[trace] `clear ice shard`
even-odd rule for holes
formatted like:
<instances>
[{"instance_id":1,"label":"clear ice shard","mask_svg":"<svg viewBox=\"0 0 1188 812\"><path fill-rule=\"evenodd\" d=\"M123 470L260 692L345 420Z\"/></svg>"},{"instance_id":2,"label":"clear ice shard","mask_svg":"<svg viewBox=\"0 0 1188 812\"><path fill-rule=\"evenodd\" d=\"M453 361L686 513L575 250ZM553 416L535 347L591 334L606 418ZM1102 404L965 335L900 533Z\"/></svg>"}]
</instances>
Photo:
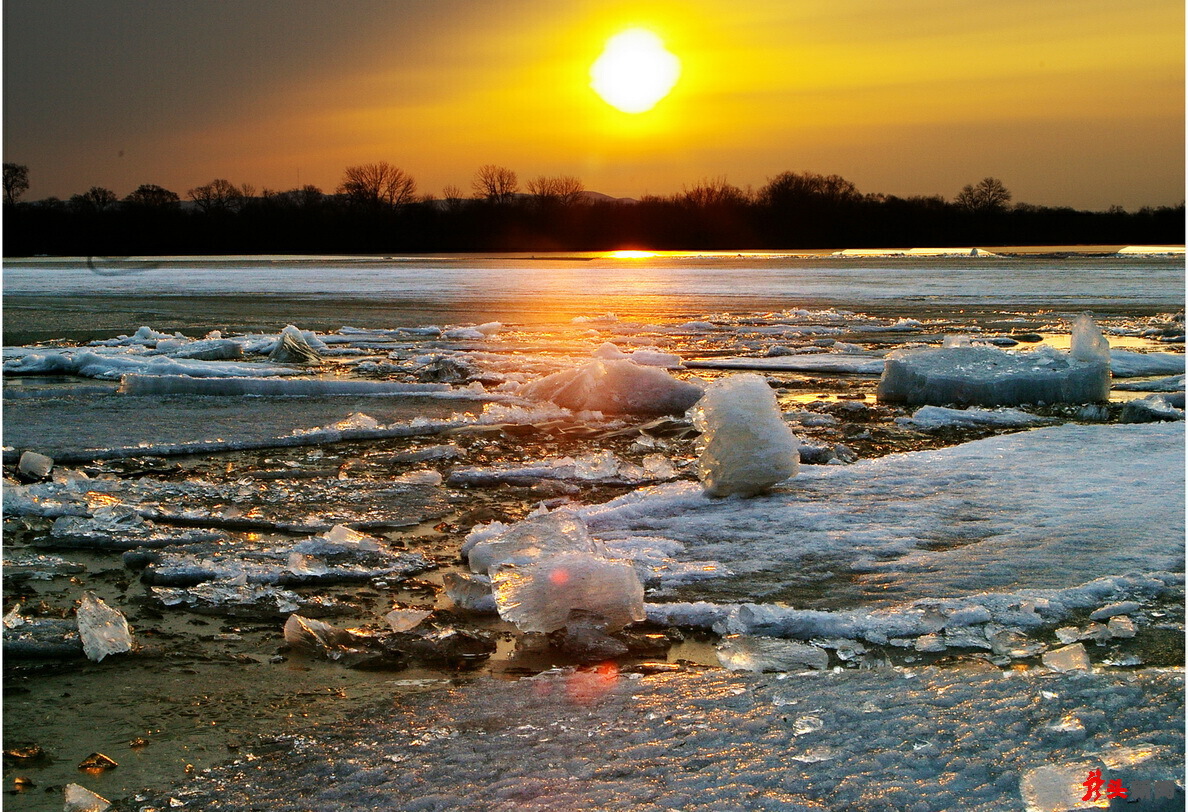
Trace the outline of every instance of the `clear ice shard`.
<instances>
[{"instance_id":1,"label":"clear ice shard","mask_svg":"<svg viewBox=\"0 0 1188 812\"><path fill-rule=\"evenodd\" d=\"M972 346L934 349L902 349L888 355L877 392L879 402L937 405L1013 406L1028 403L1094 403L1108 400L1111 376L1108 354L1103 360L1085 350L1081 353L1094 359L1085 361L1045 346L1031 352L1012 352L992 347Z\"/></svg>"},{"instance_id":2,"label":"clear ice shard","mask_svg":"<svg viewBox=\"0 0 1188 812\"><path fill-rule=\"evenodd\" d=\"M717 647L717 656L723 666L733 671L775 671L784 672L811 668L821 670L828 668L828 654L824 649L779 638L761 636L727 635Z\"/></svg>"},{"instance_id":3,"label":"clear ice shard","mask_svg":"<svg viewBox=\"0 0 1188 812\"><path fill-rule=\"evenodd\" d=\"M691 412L694 425L702 433L698 473L709 496L755 495L799 472L799 441L783 420L773 391L762 377L754 374L742 374L728 377L712 384Z\"/></svg>"},{"instance_id":4,"label":"clear ice shard","mask_svg":"<svg viewBox=\"0 0 1188 812\"><path fill-rule=\"evenodd\" d=\"M1055 671L1062 672L1078 670L1089 670L1091 666L1089 658L1083 644L1080 642L1044 653L1041 659L1045 666Z\"/></svg>"},{"instance_id":5,"label":"clear ice shard","mask_svg":"<svg viewBox=\"0 0 1188 812\"><path fill-rule=\"evenodd\" d=\"M132 650L132 635L124 615L89 592L85 592L77 611L77 625L84 652L88 658L96 662L101 662L106 656L126 652Z\"/></svg>"},{"instance_id":6,"label":"clear ice shard","mask_svg":"<svg viewBox=\"0 0 1188 812\"><path fill-rule=\"evenodd\" d=\"M584 520L571 510L559 509L546 514L529 518L505 530L488 535L471 533L478 541L463 551L473 572L491 574L500 563L507 561L525 562L545 556L568 552L601 553L602 549L589 535Z\"/></svg>"},{"instance_id":7,"label":"clear ice shard","mask_svg":"<svg viewBox=\"0 0 1188 812\"><path fill-rule=\"evenodd\" d=\"M318 364L322 361L321 357L310 345L300 330L292 325L287 325L283 330L275 346L268 357L271 361L279 363L305 363Z\"/></svg>"},{"instance_id":8,"label":"clear ice shard","mask_svg":"<svg viewBox=\"0 0 1188 812\"><path fill-rule=\"evenodd\" d=\"M559 372L528 383L521 390L521 396L538 400L547 400L574 411L597 411L607 414L628 414L649 415L682 414L698 400L702 392L701 387L675 378L660 368L640 366L628 360L599 360L576 369Z\"/></svg>"},{"instance_id":9,"label":"clear ice shard","mask_svg":"<svg viewBox=\"0 0 1188 812\"><path fill-rule=\"evenodd\" d=\"M66 784L64 795L64 812L104 812L111 808L111 803L106 799L75 783Z\"/></svg>"},{"instance_id":10,"label":"clear ice shard","mask_svg":"<svg viewBox=\"0 0 1188 812\"><path fill-rule=\"evenodd\" d=\"M401 609L393 609L383 617L393 631L400 633L410 631L431 615L433 611L425 610Z\"/></svg>"},{"instance_id":11,"label":"clear ice shard","mask_svg":"<svg viewBox=\"0 0 1188 812\"><path fill-rule=\"evenodd\" d=\"M645 619L642 585L632 564L581 552L566 552L516 563L507 561L496 568L492 575L493 592L499 616L526 632L551 632L566 626L574 610L601 616L605 621L606 631L615 631L632 622Z\"/></svg>"},{"instance_id":12,"label":"clear ice shard","mask_svg":"<svg viewBox=\"0 0 1188 812\"><path fill-rule=\"evenodd\" d=\"M21 473L32 479L42 479L48 476L53 468L54 460L46 455L31 451L24 451L21 456L18 463L18 468Z\"/></svg>"},{"instance_id":13,"label":"clear ice shard","mask_svg":"<svg viewBox=\"0 0 1188 812\"><path fill-rule=\"evenodd\" d=\"M445 591L450 600L460 609L478 612L496 612L497 608L493 594L490 579L484 575L456 572L444 574L443 581Z\"/></svg>"}]
</instances>

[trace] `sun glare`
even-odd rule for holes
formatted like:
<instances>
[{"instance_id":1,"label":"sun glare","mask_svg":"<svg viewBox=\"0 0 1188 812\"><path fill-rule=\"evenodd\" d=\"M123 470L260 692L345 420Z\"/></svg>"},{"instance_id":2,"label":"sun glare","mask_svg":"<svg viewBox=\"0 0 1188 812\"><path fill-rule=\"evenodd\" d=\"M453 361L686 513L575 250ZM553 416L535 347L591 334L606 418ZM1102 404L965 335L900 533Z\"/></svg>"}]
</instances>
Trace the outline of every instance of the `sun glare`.
<instances>
[{"instance_id":1,"label":"sun glare","mask_svg":"<svg viewBox=\"0 0 1188 812\"><path fill-rule=\"evenodd\" d=\"M591 67L591 86L605 102L624 112L634 114L649 111L672 90L680 75L680 60L666 49L662 40L655 34L644 29L629 29L609 39L604 50Z\"/></svg>"}]
</instances>

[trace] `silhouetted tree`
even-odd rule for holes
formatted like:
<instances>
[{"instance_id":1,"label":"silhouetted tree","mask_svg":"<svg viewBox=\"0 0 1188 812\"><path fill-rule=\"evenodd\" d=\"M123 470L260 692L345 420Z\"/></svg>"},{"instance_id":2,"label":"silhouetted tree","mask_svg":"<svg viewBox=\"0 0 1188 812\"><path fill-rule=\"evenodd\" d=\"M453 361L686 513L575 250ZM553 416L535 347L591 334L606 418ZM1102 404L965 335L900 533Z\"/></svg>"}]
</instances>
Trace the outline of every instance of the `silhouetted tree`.
<instances>
[{"instance_id":1,"label":"silhouetted tree","mask_svg":"<svg viewBox=\"0 0 1188 812\"><path fill-rule=\"evenodd\" d=\"M72 208L86 212L100 212L114 207L118 202L118 198L114 192L104 187L93 186L85 193L72 196L69 202Z\"/></svg>"},{"instance_id":2,"label":"silhouetted tree","mask_svg":"<svg viewBox=\"0 0 1188 812\"><path fill-rule=\"evenodd\" d=\"M535 202L540 205L550 205L571 206L581 201L583 196L584 188L582 181L576 177L567 175L551 176L541 176L528 182L527 187Z\"/></svg>"},{"instance_id":3,"label":"silhouetted tree","mask_svg":"<svg viewBox=\"0 0 1188 812\"><path fill-rule=\"evenodd\" d=\"M373 207L389 206L394 207L410 203L415 200L416 186L415 180L403 170L384 161L348 167L344 172L343 179L337 191L354 204Z\"/></svg>"},{"instance_id":4,"label":"silhouetted tree","mask_svg":"<svg viewBox=\"0 0 1188 812\"><path fill-rule=\"evenodd\" d=\"M22 194L29 189L29 171L26 165L4 162L3 167L3 177L4 199L7 204L15 204Z\"/></svg>"},{"instance_id":5,"label":"silhouetted tree","mask_svg":"<svg viewBox=\"0 0 1188 812\"><path fill-rule=\"evenodd\" d=\"M973 185L966 185L955 199L955 204L961 208L974 213L1004 212L1012 198L1011 194L999 179L991 177L987 177Z\"/></svg>"},{"instance_id":6,"label":"silhouetted tree","mask_svg":"<svg viewBox=\"0 0 1188 812\"><path fill-rule=\"evenodd\" d=\"M510 202L518 191L518 181L515 171L494 165L484 165L477 170L472 186L476 197L494 203L504 204Z\"/></svg>"},{"instance_id":7,"label":"silhouetted tree","mask_svg":"<svg viewBox=\"0 0 1188 812\"><path fill-rule=\"evenodd\" d=\"M824 175L808 172L784 172L771 179L759 192L761 202L774 207L797 207L807 204L836 203L850 203L858 201L861 197L855 185L838 175Z\"/></svg>"},{"instance_id":8,"label":"silhouetted tree","mask_svg":"<svg viewBox=\"0 0 1188 812\"><path fill-rule=\"evenodd\" d=\"M154 184L143 184L124 198L124 202L138 207L162 209L161 208L175 208L181 199L176 193Z\"/></svg>"},{"instance_id":9,"label":"silhouetted tree","mask_svg":"<svg viewBox=\"0 0 1188 812\"><path fill-rule=\"evenodd\" d=\"M686 187L678 199L685 204L697 208L706 208L728 206L740 206L746 204L749 200L749 194L738 187L728 183L724 176L712 179L704 179L692 187Z\"/></svg>"},{"instance_id":10,"label":"silhouetted tree","mask_svg":"<svg viewBox=\"0 0 1188 812\"><path fill-rule=\"evenodd\" d=\"M216 179L207 184L188 190L187 195L204 213L237 211L242 207L245 196L244 192L238 187L224 179Z\"/></svg>"}]
</instances>

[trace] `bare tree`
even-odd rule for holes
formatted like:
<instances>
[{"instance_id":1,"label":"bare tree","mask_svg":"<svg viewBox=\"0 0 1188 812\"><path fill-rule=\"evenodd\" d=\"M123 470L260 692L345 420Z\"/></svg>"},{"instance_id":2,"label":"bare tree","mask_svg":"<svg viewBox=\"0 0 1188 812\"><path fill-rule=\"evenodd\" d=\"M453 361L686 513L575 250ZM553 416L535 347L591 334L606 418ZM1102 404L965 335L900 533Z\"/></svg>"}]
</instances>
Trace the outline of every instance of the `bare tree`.
<instances>
[{"instance_id":1,"label":"bare tree","mask_svg":"<svg viewBox=\"0 0 1188 812\"><path fill-rule=\"evenodd\" d=\"M176 193L154 184L143 184L124 198L124 202L136 206L152 208L173 208L179 203L179 197Z\"/></svg>"},{"instance_id":2,"label":"bare tree","mask_svg":"<svg viewBox=\"0 0 1188 812\"><path fill-rule=\"evenodd\" d=\"M78 210L100 212L112 207L118 202L118 198L114 192L103 187L93 186L85 193L72 196L69 202L72 207Z\"/></svg>"},{"instance_id":3,"label":"bare tree","mask_svg":"<svg viewBox=\"0 0 1188 812\"><path fill-rule=\"evenodd\" d=\"M518 190L518 183L516 173L512 170L494 165L485 165L479 168L472 183L472 187L477 198L484 199L494 203L504 204L511 201Z\"/></svg>"},{"instance_id":4,"label":"bare tree","mask_svg":"<svg viewBox=\"0 0 1188 812\"><path fill-rule=\"evenodd\" d=\"M26 165L4 162L3 167L3 178L4 200L6 204L15 204L22 194L29 189L29 171Z\"/></svg>"},{"instance_id":5,"label":"bare tree","mask_svg":"<svg viewBox=\"0 0 1188 812\"><path fill-rule=\"evenodd\" d=\"M239 187L224 179L216 179L205 185L187 190L187 196L191 198L203 212L227 211L236 211L242 206L244 199L244 194Z\"/></svg>"},{"instance_id":6,"label":"bare tree","mask_svg":"<svg viewBox=\"0 0 1188 812\"><path fill-rule=\"evenodd\" d=\"M998 178L987 177L973 185L966 185L955 199L956 205L971 212L979 213L1004 212L1013 196Z\"/></svg>"},{"instance_id":7,"label":"bare tree","mask_svg":"<svg viewBox=\"0 0 1188 812\"><path fill-rule=\"evenodd\" d=\"M360 205L376 207L383 206L399 206L415 201L416 187L415 180L407 172L384 161L353 166L346 168L342 181L337 190L338 193L346 196L350 202Z\"/></svg>"},{"instance_id":8,"label":"bare tree","mask_svg":"<svg viewBox=\"0 0 1188 812\"><path fill-rule=\"evenodd\" d=\"M527 187L535 202L539 205L548 205L553 204L567 207L576 204L582 200L584 189L583 183L576 176L561 175L552 177L542 176L528 182Z\"/></svg>"},{"instance_id":9,"label":"bare tree","mask_svg":"<svg viewBox=\"0 0 1188 812\"><path fill-rule=\"evenodd\" d=\"M724 176L712 179L704 179L691 188L685 188L679 198L684 204L697 208L706 208L729 205L740 205L749 201L750 195L738 187L728 183Z\"/></svg>"}]
</instances>

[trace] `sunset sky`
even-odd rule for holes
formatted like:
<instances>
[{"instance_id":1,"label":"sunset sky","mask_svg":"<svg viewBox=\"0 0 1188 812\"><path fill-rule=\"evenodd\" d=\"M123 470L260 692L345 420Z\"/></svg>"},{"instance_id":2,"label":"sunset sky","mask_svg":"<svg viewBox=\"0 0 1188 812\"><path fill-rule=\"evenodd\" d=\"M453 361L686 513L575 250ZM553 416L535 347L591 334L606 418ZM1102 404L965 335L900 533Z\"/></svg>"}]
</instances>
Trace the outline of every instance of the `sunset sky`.
<instances>
[{"instance_id":1,"label":"sunset sky","mask_svg":"<svg viewBox=\"0 0 1188 812\"><path fill-rule=\"evenodd\" d=\"M192 2L7 0L3 3L4 159L30 166L29 199L70 195L100 184L122 196L146 182L180 193L216 178L281 190L311 183L332 192L347 165L386 160L413 174L423 195L453 184L468 192L475 169L484 163L508 166L524 181L537 175L576 174L588 188L616 196L670 194L709 176L756 188L783 170L841 174L865 192L954 195L988 174L1002 179L1018 202L1093 209L1179 204L1185 197L1184 0L688 0L678 2L411 0ZM613 109L590 88L590 68L611 36L635 26L650 29L681 62L680 77L669 95L648 112L631 114Z\"/></svg>"}]
</instances>

